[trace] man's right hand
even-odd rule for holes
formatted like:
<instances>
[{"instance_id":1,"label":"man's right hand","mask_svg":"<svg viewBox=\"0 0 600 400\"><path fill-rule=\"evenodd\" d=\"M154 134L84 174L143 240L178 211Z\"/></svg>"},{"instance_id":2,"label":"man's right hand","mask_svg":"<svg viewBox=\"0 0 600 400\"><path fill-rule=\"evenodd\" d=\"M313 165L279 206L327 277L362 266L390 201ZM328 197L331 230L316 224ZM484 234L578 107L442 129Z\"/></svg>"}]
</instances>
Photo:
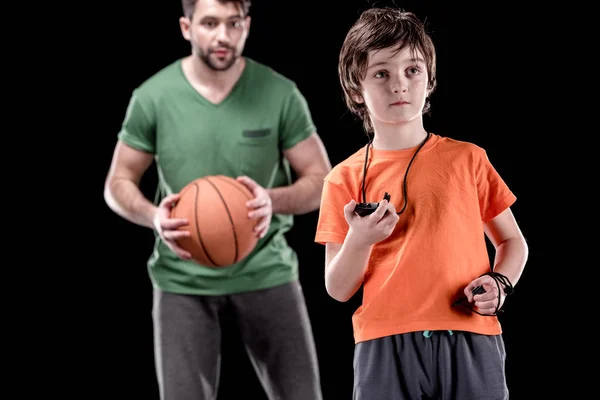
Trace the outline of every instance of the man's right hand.
<instances>
[{"instance_id":1,"label":"man's right hand","mask_svg":"<svg viewBox=\"0 0 600 400\"><path fill-rule=\"evenodd\" d=\"M171 218L170 215L173 207L179 199L179 194L172 194L163 199L157 208L153 221L153 225L160 237L167 246L171 250L178 256L183 259L187 260L191 259L191 254L181 248L177 244L177 240L185 237L189 237L190 235L189 231L183 230L179 230L178 228L188 225L187 219L181 218Z\"/></svg>"}]
</instances>

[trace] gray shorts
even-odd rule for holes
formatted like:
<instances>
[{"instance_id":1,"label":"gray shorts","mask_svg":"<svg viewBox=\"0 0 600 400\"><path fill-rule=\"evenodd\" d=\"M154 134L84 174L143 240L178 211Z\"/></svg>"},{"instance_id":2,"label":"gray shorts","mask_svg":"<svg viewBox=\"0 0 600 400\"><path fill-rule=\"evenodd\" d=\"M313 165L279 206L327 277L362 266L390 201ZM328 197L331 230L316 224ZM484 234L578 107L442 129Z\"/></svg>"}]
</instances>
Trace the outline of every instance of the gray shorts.
<instances>
[{"instance_id":1,"label":"gray shorts","mask_svg":"<svg viewBox=\"0 0 600 400\"><path fill-rule=\"evenodd\" d=\"M355 348L354 363L354 400L502 400L509 398L505 374L505 348L502 336L488 336L459 331L427 331L395 335L358 343Z\"/></svg>"},{"instance_id":2,"label":"gray shorts","mask_svg":"<svg viewBox=\"0 0 600 400\"><path fill-rule=\"evenodd\" d=\"M216 296L202 296L184 295L155 291L153 310L156 370L161 400L213 400L217 398L219 383L223 318L233 318L239 328L240 335L256 373L267 395L270 400L322 400L317 358L311 327L300 284L297 281L274 288L232 295Z\"/></svg>"}]
</instances>

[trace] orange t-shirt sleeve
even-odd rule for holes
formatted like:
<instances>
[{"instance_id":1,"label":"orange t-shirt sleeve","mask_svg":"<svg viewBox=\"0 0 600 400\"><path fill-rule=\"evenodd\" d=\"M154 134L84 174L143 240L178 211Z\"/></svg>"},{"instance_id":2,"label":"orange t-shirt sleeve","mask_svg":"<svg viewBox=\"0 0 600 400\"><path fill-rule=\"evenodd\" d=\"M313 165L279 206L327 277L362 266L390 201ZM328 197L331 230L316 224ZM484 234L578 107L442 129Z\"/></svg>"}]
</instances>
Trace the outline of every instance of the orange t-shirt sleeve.
<instances>
[{"instance_id":1,"label":"orange t-shirt sleeve","mask_svg":"<svg viewBox=\"0 0 600 400\"><path fill-rule=\"evenodd\" d=\"M315 238L315 243L324 244L328 242L343 243L348 231L348 225L344 213L344 206L352 199L346 190L326 179L324 183L321 200L321 203Z\"/></svg>"},{"instance_id":2,"label":"orange t-shirt sleeve","mask_svg":"<svg viewBox=\"0 0 600 400\"><path fill-rule=\"evenodd\" d=\"M509 207L516 201L516 197L491 163L485 151L482 151L479 158L477 173L477 185L482 222L487 223Z\"/></svg>"}]
</instances>

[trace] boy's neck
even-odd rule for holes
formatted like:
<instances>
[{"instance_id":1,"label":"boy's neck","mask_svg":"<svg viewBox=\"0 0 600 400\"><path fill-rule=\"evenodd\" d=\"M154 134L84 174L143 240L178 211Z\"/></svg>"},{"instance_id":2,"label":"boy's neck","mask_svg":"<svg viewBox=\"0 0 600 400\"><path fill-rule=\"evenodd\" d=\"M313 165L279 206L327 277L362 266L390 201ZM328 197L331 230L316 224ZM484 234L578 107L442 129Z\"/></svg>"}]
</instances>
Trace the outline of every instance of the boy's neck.
<instances>
[{"instance_id":1,"label":"boy's neck","mask_svg":"<svg viewBox=\"0 0 600 400\"><path fill-rule=\"evenodd\" d=\"M422 119L415 119L415 120L400 124L386 124L374 121L374 131L373 148L380 150L399 150L411 148L417 146L423 142L427 136L427 132L423 126Z\"/></svg>"}]
</instances>

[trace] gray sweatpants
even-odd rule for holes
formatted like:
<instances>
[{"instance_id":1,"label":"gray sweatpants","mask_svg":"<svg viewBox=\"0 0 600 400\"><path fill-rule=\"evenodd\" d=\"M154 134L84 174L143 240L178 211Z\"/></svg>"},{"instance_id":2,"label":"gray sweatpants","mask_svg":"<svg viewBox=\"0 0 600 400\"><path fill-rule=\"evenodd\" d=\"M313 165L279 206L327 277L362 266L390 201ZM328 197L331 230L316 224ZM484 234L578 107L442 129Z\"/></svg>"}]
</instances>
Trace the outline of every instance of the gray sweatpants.
<instances>
[{"instance_id":1,"label":"gray sweatpants","mask_svg":"<svg viewBox=\"0 0 600 400\"><path fill-rule=\"evenodd\" d=\"M505 375L505 348L502 336L488 336L459 331L425 331L395 335L358 343L355 348L354 363L354 400L504 400L509 398Z\"/></svg>"},{"instance_id":2,"label":"gray sweatpants","mask_svg":"<svg viewBox=\"0 0 600 400\"><path fill-rule=\"evenodd\" d=\"M231 313L240 329L240 335L259 379L269 399L274 400L322 400L317 358L311 327L300 284L298 281L273 288L233 295L215 296L200 296L173 294L155 290L153 310L156 369L161 400L216 400L219 381L223 313Z\"/></svg>"}]
</instances>

